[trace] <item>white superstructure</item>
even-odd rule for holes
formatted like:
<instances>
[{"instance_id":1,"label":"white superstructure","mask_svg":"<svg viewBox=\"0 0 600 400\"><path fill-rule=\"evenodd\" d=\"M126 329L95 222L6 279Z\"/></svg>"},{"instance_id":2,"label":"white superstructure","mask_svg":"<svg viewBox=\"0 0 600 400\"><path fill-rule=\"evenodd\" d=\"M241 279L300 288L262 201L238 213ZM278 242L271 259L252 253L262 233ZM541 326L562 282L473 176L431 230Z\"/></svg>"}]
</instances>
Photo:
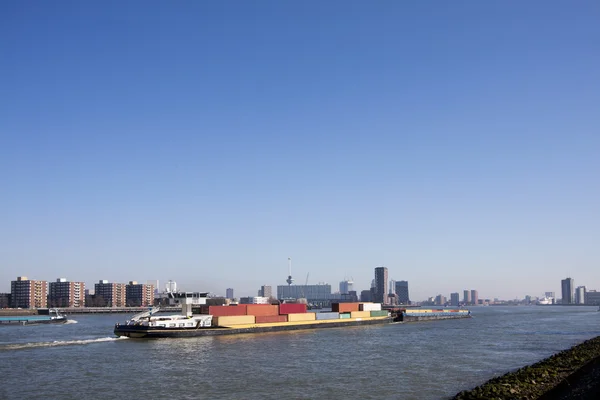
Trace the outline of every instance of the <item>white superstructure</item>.
<instances>
[{"instance_id":1,"label":"white superstructure","mask_svg":"<svg viewBox=\"0 0 600 400\"><path fill-rule=\"evenodd\" d=\"M542 305L549 305L554 304L554 299L551 297L545 297L538 300L537 304Z\"/></svg>"},{"instance_id":2,"label":"white superstructure","mask_svg":"<svg viewBox=\"0 0 600 400\"><path fill-rule=\"evenodd\" d=\"M189 328L210 327L212 324L212 315L192 315L192 305L205 305L208 293L192 292L177 292L175 293L169 293L169 297L173 299L182 306L182 314L174 315L156 315L161 307L154 307L148 311L134 315L131 319L127 321L127 325L138 325L151 327L172 328Z\"/></svg>"}]
</instances>

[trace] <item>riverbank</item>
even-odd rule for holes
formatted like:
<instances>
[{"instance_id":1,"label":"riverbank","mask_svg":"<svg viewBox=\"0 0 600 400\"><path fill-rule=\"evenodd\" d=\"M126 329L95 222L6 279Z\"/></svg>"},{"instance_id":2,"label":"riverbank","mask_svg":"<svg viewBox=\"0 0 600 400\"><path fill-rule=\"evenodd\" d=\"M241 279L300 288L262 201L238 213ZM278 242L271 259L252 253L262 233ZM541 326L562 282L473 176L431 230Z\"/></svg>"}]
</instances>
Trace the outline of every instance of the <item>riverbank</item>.
<instances>
[{"instance_id":1,"label":"riverbank","mask_svg":"<svg viewBox=\"0 0 600 400\"><path fill-rule=\"evenodd\" d=\"M552 356L534 364L492 379L484 384L473 389L461 392L454 396L451 400L469 400L516 399L541 400L570 399L575 398L583 400L600 399L600 337L596 337Z\"/></svg>"}]
</instances>

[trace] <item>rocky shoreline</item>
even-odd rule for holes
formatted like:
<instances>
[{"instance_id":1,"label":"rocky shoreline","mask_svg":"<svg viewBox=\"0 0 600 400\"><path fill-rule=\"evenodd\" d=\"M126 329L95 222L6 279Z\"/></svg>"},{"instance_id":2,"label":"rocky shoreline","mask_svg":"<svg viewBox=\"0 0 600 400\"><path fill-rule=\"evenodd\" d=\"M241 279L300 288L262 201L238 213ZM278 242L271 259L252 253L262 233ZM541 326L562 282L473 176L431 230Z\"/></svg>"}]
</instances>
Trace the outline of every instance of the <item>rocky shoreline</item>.
<instances>
[{"instance_id":1,"label":"rocky shoreline","mask_svg":"<svg viewBox=\"0 0 600 400\"><path fill-rule=\"evenodd\" d=\"M473 400L477 399L494 400L520 399L535 400L575 399L588 400L600 399L600 337L596 337L552 356L534 364L492 379L482 385L469 390L463 391L454 396L451 400Z\"/></svg>"}]
</instances>

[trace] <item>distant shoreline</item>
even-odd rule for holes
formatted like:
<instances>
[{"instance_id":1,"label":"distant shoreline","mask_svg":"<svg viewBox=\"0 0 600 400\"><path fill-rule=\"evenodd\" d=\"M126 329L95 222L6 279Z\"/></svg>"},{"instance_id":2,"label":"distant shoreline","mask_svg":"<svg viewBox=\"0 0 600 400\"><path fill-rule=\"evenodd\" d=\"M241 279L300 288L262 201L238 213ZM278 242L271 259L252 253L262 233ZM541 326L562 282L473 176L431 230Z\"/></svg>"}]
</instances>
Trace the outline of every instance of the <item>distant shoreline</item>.
<instances>
[{"instance_id":1,"label":"distant shoreline","mask_svg":"<svg viewBox=\"0 0 600 400\"><path fill-rule=\"evenodd\" d=\"M77 308L51 308L56 309L62 314L102 314L125 313L137 313L147 311L151 307L81 307ZM0 316L17 316L40 315L47 315L49 308L43 309L0 309ZM180 312L182 307L161 307L161 311L172 312Z\"/></svg>"}]
</instances>

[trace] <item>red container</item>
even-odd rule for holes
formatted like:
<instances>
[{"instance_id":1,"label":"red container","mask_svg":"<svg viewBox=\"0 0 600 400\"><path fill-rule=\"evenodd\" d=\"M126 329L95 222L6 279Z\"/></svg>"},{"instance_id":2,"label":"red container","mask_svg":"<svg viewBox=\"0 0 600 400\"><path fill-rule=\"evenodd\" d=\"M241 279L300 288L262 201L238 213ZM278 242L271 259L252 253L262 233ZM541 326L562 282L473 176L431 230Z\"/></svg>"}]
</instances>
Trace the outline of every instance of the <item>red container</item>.
<instances>
[{"instance_id":1,"label":"red container","mask_svg":"<svg viewBox=\"0 0 600 400\"><path fill-rule=\"evenodd\" d=\"M258 304L248 304L247 307L247 315L262 316L275 316L279 315L279 309L278 305Z\"/></svg>"},{"instance_id":2,"label":"red container","mask_svg":"<svg viewBox=\"0 0 600 400\"><path fill-rule=\"evenodd\" d=\"M268 323L283 322L287 322L288 318L287 319L287 315L272 315L268 316L257 316L255 317L256 323Z\"/></svg>"},{"instance_id":3,"label":"red container","mask_svg":"<svg viewBox=\"0 0 600 400\"><path fill-rule=\"evenodd\" d=\"M209 306L208 314L215 316L234 316L247 315L246 305L238 305L236 306Z\"/></svg>"},{"instance_id":4,"label":"red container","mask_svg":"<svg viewBox=\"0 0 600 400\"><path fill-rule=\"evenodd\" d=\"M359 311L359 307L360 303L332 303L332 312L346 313L347 312Z\"/></svg>"},{"instance_id":5,"label":"red container","mask_svg":"<svg viewBox=\"0 0 600 400\"><path fill-rule=\"evenodd\" d=\"M279 314L283 315L299 313L305 313L307 312L307 308L306 304L298 303L284 303L279 305Z\"/></svg>"}]
</instances>

